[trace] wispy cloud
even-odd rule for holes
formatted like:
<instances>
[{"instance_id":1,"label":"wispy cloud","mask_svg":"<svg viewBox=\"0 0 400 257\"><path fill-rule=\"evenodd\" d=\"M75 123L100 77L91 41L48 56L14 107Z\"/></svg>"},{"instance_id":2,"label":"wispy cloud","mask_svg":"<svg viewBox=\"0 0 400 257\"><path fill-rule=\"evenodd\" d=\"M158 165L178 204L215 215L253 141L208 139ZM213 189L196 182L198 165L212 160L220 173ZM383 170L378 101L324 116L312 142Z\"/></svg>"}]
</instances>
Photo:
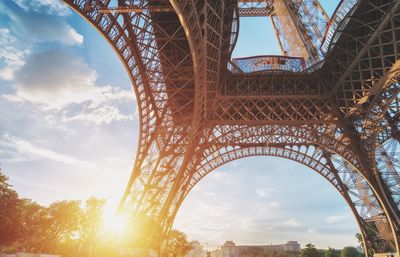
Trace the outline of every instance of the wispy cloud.
<instances>
[{"instance_id":1,"label":"wispy cloud","mask_svg":"<svg viewBox=\"0 0 400 257\"><path fill-rule=\"evenodd\" d=\"M332 216L326 217L325 219L326 223L330 224L337 223L337 222L342 220L346 218L346 216L344 215L334 215Z\"/></svg>"},{"instance_id":2,"label":"wispy cloud","mask_svg":"<svg viewBox=\"0 0 400 257\"><path fill-rule=\"evenodd\" d=\"M257 195L262 198L266 198L268 195L266 190L261 188L259 189L257 189L256 192Z\"/></svg>"},{"instance_id":3,"label":"wispy cloud","mask_svg":"<svg viewBox=\"0 0 400 257\"><path fill-rule=\"evenodd\" d=\"M215 192L205 192L204 195L207 196L213 197L217 195L216 194Z\"/></svg>"},{"instance_id":4,"label":"wispy cloud","mask_svg":"<svg viewBox=\"0 0 400 257\"><path fill-rule=\"evenodd\" d=\"M266 198L270 197L270 195L273 190L271 189L261 188L259 188L255 191L257 195L261 198Z\"/></svg>"},{"instance_id":5,"label":"wispy cloud","mask_svg":"<svg viewBox=\"0 0 400 257\"><path fill-rule=\"evenodd\" d=\"M52 14L60 16L64 16L70 14L71 14L71 12L68 8L66 4L62 3L61 0L14 0L15 3L25 11L28 12L34 12Z\"/></svg>"},{"instance_id":6,"label":"wispy cloud","mask_svg":"<svg viewBox=\"0 0 400 257\"><path fill-rule=\"evenodd\" d=\"M318 231L314 228L309 228L308 230L307 228L307 233L312 234L318 233L316 232Z\"/></svg>"},{"instance_id":7,"label":"wispy cloud","mask_svg":"<svg viewBox=\"0 0 400 257\"><path fill-rule=\"evenodd\" d=\"M290 218L286 220L285 223L286 224L292 227L300 227L300 222L295 218Z\"/></svg>"},{"instance_id":8,"label":"wispy cloud","mask_svg":"<svg viewBox=\"0 0 400 257\"><path fill-rule=\"evenodd\" d=\"M80 113L74 116L68 117L64 117L63 121L83 121L92 122L98 125L103 123L108 124L109 124L114 121L118 121L133 120L133 115L125 115L121 114L118 108L114 106L102 106L93 110L84 112L85 113Z\"/></svg>"},{"instance_id":9,"label":"wispy cloud","mask_svg":"<svg viewBox=\"0 0 400 257\"><path fill-rule=\"evenodd\" d=\"M276 202L272 202L267 205L270 207L279 207L280 205L280 203Z\"/></svg>"},{"instance_id":10,"label":"wispy cloud","mask_svg":"<svg viewBox=\"0 0 400 257\"><path fill-rule=\"evenodd\" d=\"M0 79L7 80L11 80L13 77L14 71L18 69L23 66L26 53L26 50L20 49L15 46L17 42L17 38L13 36L8 28L0 28L0 34L2 35L0 38L0 57L3 61L3 65L0 66Z\"/></svg>"},{"instance_id":11,"label":"wispy cloud","mask_svg":"<svg viewBox=\"0 0 400 257\"><path fill-rule=\"evenodd\" d=\"M32 155L37 157L49 159L50 160L67 164L76 165L83 167L93 167L94 164L86 161L82 161L74 157L67 155L58 153L49 149L38 147L27 141L12 135L8 134L2 135L0 145L7 146L13 148L20 154L27 156L31 156Z\"/></svg>"}]
</instances>

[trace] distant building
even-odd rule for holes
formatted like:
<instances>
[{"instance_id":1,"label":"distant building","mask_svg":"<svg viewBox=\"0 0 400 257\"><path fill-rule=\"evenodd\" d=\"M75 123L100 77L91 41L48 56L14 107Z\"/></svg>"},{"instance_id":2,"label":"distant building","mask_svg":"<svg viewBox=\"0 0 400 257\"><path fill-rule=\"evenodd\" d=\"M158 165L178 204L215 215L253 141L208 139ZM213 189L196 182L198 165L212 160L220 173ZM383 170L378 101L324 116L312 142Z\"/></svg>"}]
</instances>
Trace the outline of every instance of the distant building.
<instances>
[{"instance_id":1,"label":"distant building","mask_svg":"<svg viewBox=\"0 0 400 257\"><path fill-rule=\"evenodd\" d=\"M194 241L190 242L190 244L192 246L192 250L188 253L187 257L206 257L206 252L204 248L200 243L199 241Z\"/></svg>"},{"instance_id":2,"label":"distant building","mask_svg":"<svg viewBox=\"0 0 400 257\"><path fill-rule=\"evenodd\" d=\"M222 253L222 257L238 257L238 250L239 246L236 246L234 242L232 241L226 241L222 247L221 248Z\"/></svg>"},{"instance_id":3,"label":"distant building","mask_svg":"<svg viewBox=\"0 0 400 257\"><path fill-rule=\"evenodd\" d=\"M249 247L254 247L251 245L237 245L232 241L226 241L223 246L221 246L220 256L211 256L214 257L239 257L242 252L246 251ZM265 250L281 252L279 251L293 251L297 252L301 250L300 245L297 241L289 241L285 244L275 245L253 245L260 248L261 248Z\"/></svg>"}]
</instances>

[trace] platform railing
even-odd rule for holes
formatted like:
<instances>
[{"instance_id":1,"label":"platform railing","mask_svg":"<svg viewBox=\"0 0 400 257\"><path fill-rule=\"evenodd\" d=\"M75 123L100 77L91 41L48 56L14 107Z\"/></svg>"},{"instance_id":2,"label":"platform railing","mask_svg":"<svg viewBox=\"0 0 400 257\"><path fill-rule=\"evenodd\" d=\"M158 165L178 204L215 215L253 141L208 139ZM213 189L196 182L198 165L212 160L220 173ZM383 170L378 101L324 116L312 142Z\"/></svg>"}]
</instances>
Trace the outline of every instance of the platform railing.
<instances>
[{"instance_id":1,"label":"platform railing","mask_svg":"<svg viewBox=\"0 0 400 257\"><path fill-rule=\"evenodd\" d=\"M328 53L331 47L337 40L340 34L340 28L344 27L347 23L349 21L349 17L353 10L354 10L357 3L361 1L358 0L341 0L333 14L331 19L329 23L321 45L321 49L324 54Z\"/></svg>"},{"instance_id":2,"label":"platform railing","mask_svg":"<svg viewBox=\"0 0 400 257\"><path fill-rule=\"evenodd\" d=\"M228 65L228 69L233 73L259 73L271 71L309 72L312 72L318 69L323 65L325 57L340 36L341 29L345 27L357 5L362 0L341 0L333 14L331 19L327 26L325 34L320 47L321 51L324 56L319 60L310 59L309 61L301 57L294 57L270 55L256 56L240 58L232 58ZM230 46L235 45L232 41Z\"/></svg>"},{"instance_id":3,"label":"platform railing","mask_svg":"<svg viewBox=\"0 0 400 257\"><path fill-rule=\"evenodd\" d=\"M263 56L256 56L241 58L233 58L228 68L234 73L260 73L260 72L273 70L280 71L284 71L299 72L303 71L306 67L306 63L304 58L298 57L292 57L272 55L265 55Z\"/></svg>"}]
</instances>

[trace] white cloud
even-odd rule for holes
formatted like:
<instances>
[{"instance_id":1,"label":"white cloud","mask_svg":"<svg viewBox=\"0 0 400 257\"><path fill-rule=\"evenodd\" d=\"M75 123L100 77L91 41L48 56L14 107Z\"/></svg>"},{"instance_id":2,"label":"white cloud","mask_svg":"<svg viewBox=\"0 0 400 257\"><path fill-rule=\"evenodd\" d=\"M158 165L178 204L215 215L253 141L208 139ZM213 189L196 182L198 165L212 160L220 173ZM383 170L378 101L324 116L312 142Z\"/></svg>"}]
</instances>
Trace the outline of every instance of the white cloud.
<instances>
[{"instance_id":1,"label":"white cloud","mask_svg":"<svg viewBox=\"0 0 400 257\"><path fill-rule=\"evenodd\" d=\"M89 94L98 89L95 88L96 72L88 67L81 58L74 56L70 54L58 51L48 51L35 54L28 59L23 67L15 73L16 75L15 81L17 92L15 96L8 96L9 99L18 101L25 100L35 103L42 104L49 108L60 108L71 103L79 103L87 100Z\"/></svg>"},{"instance_id":2,"label":"white cloud","mask_svg":"<svg viewBox=\"0 0 400 257\"><path fill-rule=\"evenodd\" d=\"M278 207L281 205L277 202L272 202L267 205L270 207Z\"/></svg>"},{"instance_id":3,"label":"white cloud","mask_svg":"<svg viewBox=\"0 0 400 257\"><path fill-rule=\"evenodd\" d=\"M346 218L346 216L342 215L335 215L327 217L326 216L325 221L329 224L337 223L337 222Z\"/></svg>"},{"instance_id":4,"label":"white cloud","mask_svg":"<svg viewBox=\"0 0 400 257\"><path fill-rule=\"evenodd\" d=\"M60 15L65 15L70 12L66 5L57 0L45 0L41 1L37 0L15 0L15 2L20 8L15 7L11 4L7 4L0 2L0 13L9 18L7 28L0 27L0 60L0 80L12 80L14 77L14 72L24 65L26 58L30 53L34 46L38 44L52 42L68 46L83 45L84 37L68 24L66 20Z\"/></svg>"},{"instance_id":5,"label":"white cloud","mask_svg":"<svg viewBox=\"0 0 400 257\"><path fill-rule=\"evenodd\" d=\"M115 104L130 101L134 101L135 97L133 91L120 89L109 86L96 86L97 73L93 69L89 68L82 58L61 50L48 50L32 54L30 52L34 45L39 43L56 42L66 45L81 45L83 41L83 36L79 34L66 22L64 18L52 15L66 15L66 6L59 1L54 0L36 1L16 0L16 4L23 9L8 6L0 3L2 12L10 18L10 28L0 28L0 33L5 36L0 38L0 79L9 81L15 86L16 92L2 96L9 101L20 102L28 102L41 106L45 110L60 110L75 104L79 104L80 113L70 111L62 114L60 120L65 122L76 121L88 121L96 124L109 123L116 121L132 120L134 116L121 113ZM53 128L66 129L62 125L52 124Z\"/></svg>"},{"instance_id":6,"label":"white cloud","mask_svg":"<svg viewBox=\"0 0 400 257\"><path fill-rule=\"evenodd\" d=\"M308 230L307 228L307 233L312 234L318 233L316 232L318 231L314 228L309 228Z\"/></svg>"},{"instance_id":7,"label":"white cloud","mask_svg":"<svg viewBox=\"0 0 400 257\"><path fill-rule=\"evenodd\" d=\"M124 90L110 86L105 86L101 87L97 87L97 92L92 92L94 93L90 98L91 102L88 108L93 109L98 107L105 103L119 103L127 101L135 101L136 99L133 90Z\"/></svg>"},{"instance_id":8,"label":"white cloud","mask_svg":"<svg viewBox=\"0 0 400 257\"><path fill-rule=\"evenodd\" d=\"M19 154L26 156L32 156L49 159L50 160L67 164L76 165L83 167L91 167L95 164L88 162L82 161L76 158L71 156L58 153L51 150L35 146L31 143L27 141L9 134L3 134L1 138L1 142L0 142L2 146L6 146L14 148Z\"/></svg>"},{"instance_id":9,"label":"white cloud","mask_svg":"<svg viewBox=\"0 0 400 257\"><path fill-rule=\"evenodd\" d=\"M134 94L131 90L124 90L108 86L96 86L96 72L90 68L81 58L65 52L57 51L47 51L32 55L26 62L21 69L16 72L16 77L15 82L17 93L3 96L10 101L21 102L26 101L43 106L44 109L51 110L60 110L72 104L86 104L79 109L80 113L72 116L64 116L63 121L90 121L97 124L104 123L109 123L113 121L129 120L133 119L133 115L125 115L121 114L118 108L112 105L124 102L136 100Z\"/></svg>"},{"instance_id":10,"label":"white cloud","mask_svg":"<svg viewBox=\"0 0 400 257\"><path fill-rule=\"evenodd\" d=\"M13 35L12 37L10 30L6 28L0 28L0 34L2 35L0 38L0 60L2 64L0 67L0 79L7 80L12 80L14 71L19 69L24 63L24 59L26 52L22 50L15 47L17 40Z\"/></svg>"},{"instance_id":11,"label":"white cloud","mask_svg":"<svg viewBox=\"0 0 400 257\"><path fill-rule=\"evenodd\" d=\"M18 47L22 49L25 47L32 47L32 44L38 43L53 42L60 43L66 45L79 45L83 44L83 36L79 33L67 23L66 19L58 14L54 15L50 15L44 11L40 13L32 12L27 12L17 8L13 8L7 5L0 3L0 12L7 16L10 20L8 26L15 37L19 38ZM43 10L52 10L43 5ZM37 6L37 4L32 4L32 6ZM35 3L39 3L36 0Z\"/></svg>"},{"instance_id":12,"label":"white cloud","mask_svg":"<svg viewBox=\"0 0 400 257\"><path fill-rule=\"evenodd\" d=\"M285 223L286 224L292 227L300 227L300 223L297 219L293 218L290 218L286 220Z\"/></svg>"},{"instance_id":13,"label":"white cloud","mask_svg":"<svg viewBox=\"0 0 400 257\"><path fill-rule=\"evenodd\" d=\"M217 195L216 194L215 192L205 192L204 195L207 196L213 197Z\"/></svg>"},{"instance_id":14,"label":"white cloud","mask_svg":"<svg viewBox=\"0 0 400 257\"><path fill-rule=\"evenodd\" d=\"M256 190L256 194L261 198L268 198L270 195L271 190L270 190L263 188L259 188Z\"/></svg>"},{"instance_id":15,"label":"white cloud","mask_svg":"<svg viewBox=\"0 0 400 257\"><path fill-rule=\"evenodd\" d=\"M130 115L125 115L121 114L118 108L114 106L102 106L100 107L95 109L89 112L81 113L71 117L66 117L65 116L64 121L85 121L92 122L98 125L103 123L108 124L109 124L114 121L119 121L132 120L134 116Z\"/></svg>"},{"instance_id":16,"label":"white cloud","mask_svg":"<svg viewBox=\"0 0 400 257\"><path fill-rule=\"evenodd\" d=\"M15 3L25 11L27 12L32 11L41 13L45 13L57 15L61 15L61 16L70 14L71 12L68 8L66 4L61 2L61 0L14 0Z\"/></svg>"}]
</instances>

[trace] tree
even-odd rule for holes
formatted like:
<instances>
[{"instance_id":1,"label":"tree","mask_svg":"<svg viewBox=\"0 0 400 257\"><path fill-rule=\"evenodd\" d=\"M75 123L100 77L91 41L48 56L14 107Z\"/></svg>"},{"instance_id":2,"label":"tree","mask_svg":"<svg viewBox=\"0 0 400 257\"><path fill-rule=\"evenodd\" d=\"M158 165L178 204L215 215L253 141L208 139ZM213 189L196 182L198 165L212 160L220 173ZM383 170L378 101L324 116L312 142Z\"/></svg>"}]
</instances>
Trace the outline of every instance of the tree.
<instances>
[{"instance_id":1,"label":"tree","mask_svg":"<svg viewBox=\"0 0 400 257\"><path fill-rule=\"evenodd\" d=\"M313 244L310 243L306 245L306 248L302 249L300 257L322 257L322 254L317 250Z\"/></svg>"},{"instance_id":2,"label":"tree","mask_svg":"<svg viewBox=\"0 0 400 257\"><path fill-rule=\"evenodd\" d=\"M341 252L340 257L359 257L360 255L360 254L355 247L344 247L342 251Z\"/></svg>"},{"instance_id":3,"label":"tree","mask_svg":"<svg viewBox=\"0 0 400 257\"><path fill-rule=\"evenodd\" d=\"M19 217L20 205L20 201L18 195L12 188L10 184L8 184L8 177L3 174L0 167L0 245L6 245L12 242L18 238L21 232L20 222Z\"/></svg>"},{"instance_id":4,"label":"tree","mask_svg":"<svg viewBox=\"0 0 400 257\"><path fill-rule=\"evenodd\" d=\"M300 253L296 251L280 251L282 252L277 253L276 257L299 257L300 255Z\"/></svg>"},{"instance_id":5,"label":"tree","mask_svg":"<svg viewBox=\"0 0 400 257\"><path fill-rule=\"evenodd\" d=\"M104 207L107 201L103 199L98 199L94 197L90 197L86 202L86 207L82 214L80 222L80 228L79 237L85 241L94 239L98 236L101 229L102 221L102 215Z\"/></svg>"},{"instance_id":6,"label":"tree","mask_svg":"<svg viewBox=\"0 0 400 257\"><path fill-rule=\"evenodd\" d=\"M24 229L24 233L19 239L18 250L22 251L54 253L61 254L66 257L71 256L88 256L95 243L96 240L100 234L102 218L102 211L105 201L92 197L86 201L86 208L83 210L80 205L80 201L62 201L56 202L47 207L44 207L27 199L23 199L23 206L21 214Z\"/></svg>"},{"instance_id":7,"label":"tree","mask_svg":"<svg viewBox=\"0 0 400 257\"><path fill-rule=\"evenodd\" d=\"M36 203L29 199L21 199L19 218L21 221L22 232L20 236L16 242L14 242L18 251L34 251L34 249L39 248L43 243L46 239L46 235L43 228L45 223L45 207Z\"/></svg>"},{"instance_id":8,"label":"tree","mask_svg":"<svg viewBox=\"0 0 400 257\"><path fill-rule=\"evenodd\" d=\"M339 257L341 252L340 250L336 250L336 249L328 247L328 249L325 253L325 257Z\"/></svg>"},{"instance_id":9,"label":"tree","mask_svg":"<svg viewBox=\"0 0 400 257\"><path fill-rule=\"evenodd\" d=\"M169 254L173 257L185 257L189 252L192 248L192 247L188 241L186 236L184 233L177 230L171 230L170 234L169 235L168 246L168 250Z\"/></svg>"},{"instance_id":10,"label":"tree","mask_svg":"<svg viewBox=\"0 0 400 257\"><path fill-rule=\"evenodd\" d=\"M8 182L8 178L4 175L0 168L0 253L8 253L23 252L59 254L65 257L85 256L86 257L108 257L115 256L116 250L120 248L118 239L112 238L105 232L102 222L102 216L105 200L93 198L87 199L85 208L81 208L81 202L74 200L66 200L53 203L47 207L39 204L29 199L21 199ZM191 249L191 245L187 242L186 235L178 231L172 231L171 234L169 248L174 257L184 257ZM142 226L147 228L147 223Z\"/></svg>"},{"instance_id":11,"label":"tree","mask_svg":"<svg viewBox=\"0 0 400 257\"><path fill-rule=\"evenodd\" d=\"M79 222L79 235L80 253L86 255L91 255L93 246L96 244L96 240L98 240L101 233L102 223L102 215L104 207L107 201L103 199L98 199L94 197L90 197L86 202L86 208L82 213L81 218Z\"/></svg>"},{"instance_id":12,"label":"tree","mask_svg":"<svg viewBox=\"0 0 400 257\"><path fill-rule=\"evenodd\" d=\"M38 253L40 252L53 253L58 253L65 244L70 244L74 239L78 233L79 223L80 218L82 215L82 211L80 207L80 201L67 201L67 200L56 202L46 208L28 199L24 199L23 202L21 214L21 218L23 222L23 228L24 232L18 241L20 250Z\"/></svg>"}]
</instances>

